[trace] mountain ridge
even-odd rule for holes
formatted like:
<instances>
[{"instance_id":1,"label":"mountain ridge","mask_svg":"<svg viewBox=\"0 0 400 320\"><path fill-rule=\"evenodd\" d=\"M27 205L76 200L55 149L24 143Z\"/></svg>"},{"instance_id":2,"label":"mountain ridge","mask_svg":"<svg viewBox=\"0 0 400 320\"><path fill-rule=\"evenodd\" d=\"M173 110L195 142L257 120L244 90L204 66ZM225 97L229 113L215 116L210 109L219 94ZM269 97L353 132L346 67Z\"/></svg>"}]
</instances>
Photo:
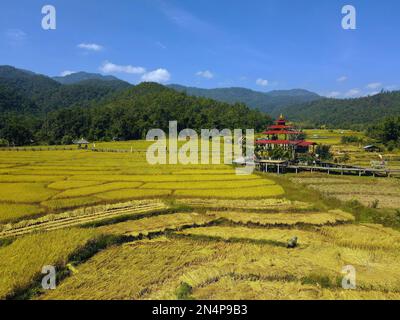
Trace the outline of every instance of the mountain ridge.
<instances>
[{"instance_id":1,"label":"mountain ridge","mask_svg":"<svg viewBox=\"0 0 400 320\"><path fill-rule=\"evenodd\" d=\"M90 80L112 81L118 81L128 83L114 76L110 75L104 75L97 73L92 73L81 71L62 76L58 76L52 77L52 79L62 84L74 84L85 81Z\"/></svg>"},{"instance_id":2,"label":"mountain ridge","mask_svg":"<svg viewBox=\"0 0 400 320\"><path fill-rule=\"evenodd\" d=\"M261 111L272 114L279 112L280 108L290 105L314 101L324 98L315 93L304 89L279 90L275 90L268 92L261 92L246 88L238 87L207 89L192 87L188 87L176 84L172 84L167 86L181 92L185 92L190 95L204 97L228 103L244 103L252 108L261 110Z\"/></svg>"}]
</instances>

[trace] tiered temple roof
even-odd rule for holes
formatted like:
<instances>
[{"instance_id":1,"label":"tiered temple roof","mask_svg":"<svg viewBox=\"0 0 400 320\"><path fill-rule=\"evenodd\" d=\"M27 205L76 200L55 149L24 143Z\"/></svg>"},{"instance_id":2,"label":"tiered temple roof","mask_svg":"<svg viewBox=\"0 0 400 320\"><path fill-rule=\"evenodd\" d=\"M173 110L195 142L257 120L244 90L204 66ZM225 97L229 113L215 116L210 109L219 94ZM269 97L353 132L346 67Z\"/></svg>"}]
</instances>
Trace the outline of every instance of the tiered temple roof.
<instances>
[{"instance_id":1,"label":"tiered temple roof","mask_svg":"<svg viewBox=\"0 0 400 320\"><path fill-rule=\"evenodd\" d=\"M292 126L286 124L286 120L282 114L276 122L276 124L268 127L266 131L262 133L268 136L264 139L261 139L256 142L259 145L263 145L267 146L269 145L296 146L305 148L311 146L316 145L316 143L306 141L298 136L303 134Z\"/></svg>"}]
</instances>

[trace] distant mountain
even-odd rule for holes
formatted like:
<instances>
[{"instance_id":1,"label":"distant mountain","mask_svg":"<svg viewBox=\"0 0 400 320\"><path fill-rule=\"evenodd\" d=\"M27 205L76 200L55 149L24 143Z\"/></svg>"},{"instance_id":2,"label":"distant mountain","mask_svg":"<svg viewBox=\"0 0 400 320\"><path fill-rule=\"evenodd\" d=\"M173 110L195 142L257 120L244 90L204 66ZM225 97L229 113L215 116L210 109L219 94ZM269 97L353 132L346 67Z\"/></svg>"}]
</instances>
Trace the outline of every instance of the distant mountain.
<instances>
[{"instance_id":1,"label":"distant mountain","mask_svg":"<svg viewBox=\"0 0 400 320\"><path fill-rule=\"evenodd\" d=\"M169 121L178 120L179 129L190 128L198 130L202 128L254 128L261 131L272 119L264 113L251 109L240 103L230 104L206 98L193 97L156 83L142 83L136 86L117 79L84 73L66 80L69 84L63 84L46 76L8 66L0 66L0 140L3 145L23 145L35 143L53 144L57 143L70 144L75 138L86 137L91 140L132 139L144 138L149 129L160 128L166 131L169 127Z\"/></svg>"},{"instance_id":2,"label":"distant mountain","mask_svg":"<svg viewBox=\"0 0 400 320\"><path fill-rule=\"evenodd\" d=\"M383 92L373 96L351 99L329 99L327 98L309 103L289 106L281 109L285 116L294 121L300 122L305 126L320 126L325 125L334 128L363 128L372 125L385 118L400 116L400 91L394 91L392 92Z\"/></svg>"},{"instance_id":3,"label":"distant mountain","mask_svg":"<svg viewBox=\"0 0 400 320\"><path fill-rule=\"evenodd\" d=\"M132 86L128 83L113 77L106 77L81 72L80 81L72 83L72 79L66 80L72 84L63 84L49 77L9 66L0 66L0 112L11 112L32 114L39 115L58 109L67 107L78 106L84 107L111 96Z\"/></svg>"},{"instance_id":4,"label":"distant mountain","mask_svg":"<svg viewBox=\"0 0 400 320\"><path fill-rule=\"evenodd\" d=\"M267 92L266 93L238 87L227 88L205 89L181 86L181 85L172 84L168 86L175 90L186 93L189 95L209 98L220 101L230 103L235 103L237 102L244 103L252 108L257 108L262 111L275 115L279 113L281 108L291 105L314 101L315 101L323 98L315 93L303 89L283 90Z\"/></svg>"},{"instance_id":5,"label":"distant mountain","mask_svg":"<svg viewBox=\"0 0 400 320\"><path fill-rule=\"evenodd\" d=\"M52 79L62 84L75 84L83 81L92 80L113 81L126 82L119 79L115 77L110 75L106 76L100 74L94 73L80 72L76 72L78 73L73 73L65 76L61 76L53 77Z\"/></svg>"}]
</instances>

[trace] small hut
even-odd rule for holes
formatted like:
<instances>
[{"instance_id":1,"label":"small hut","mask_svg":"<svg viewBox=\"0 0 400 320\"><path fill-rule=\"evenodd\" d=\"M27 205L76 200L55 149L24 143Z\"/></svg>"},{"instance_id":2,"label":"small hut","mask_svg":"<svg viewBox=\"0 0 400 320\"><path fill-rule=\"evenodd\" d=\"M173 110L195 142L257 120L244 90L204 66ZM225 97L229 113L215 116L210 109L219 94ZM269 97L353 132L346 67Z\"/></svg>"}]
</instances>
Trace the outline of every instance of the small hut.
<instances>
[{"instance_id":1,"label":"small hut","mask_svg":"<svg viewBox=\"0 0 400 320\"><path fill-rule=\"evenodd\" d=\"M87 139L82 138L81 139L74 141L74 144L78 146L78 149L88 149L89 141L85 140Z\"/></svg>"},{"instance_id":2,"label":"small hut","mask_svg":"<svg viewBox=\"0 0 400 320\"><path fill-rule=\"evenodd\" d=\"M364 151L369 152L380 152L381 150L378 146L374 145L367 145L369 146L365 146L364 149L363 147Z\"/></svg>"}]
</instances>

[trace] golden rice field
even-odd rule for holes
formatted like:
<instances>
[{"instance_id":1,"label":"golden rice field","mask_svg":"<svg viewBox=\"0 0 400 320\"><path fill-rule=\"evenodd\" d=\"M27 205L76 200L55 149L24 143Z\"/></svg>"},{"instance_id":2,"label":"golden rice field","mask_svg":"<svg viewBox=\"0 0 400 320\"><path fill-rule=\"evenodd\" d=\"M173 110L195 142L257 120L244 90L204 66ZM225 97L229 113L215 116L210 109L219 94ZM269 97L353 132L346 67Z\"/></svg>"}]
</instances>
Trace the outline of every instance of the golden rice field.
<instances>
[{"instance_id":1,"label":"golden rice field","mask_svg":"<svg viewBox=\"0 0 400 320\"><path fill-rule=\"evenodd\" d=\"M395 199L399 188L397 180L317 175L288 176L285 180L273 175L236 175L234 168L224 165L148 165L143 151L149 143L138 142L97 143L97 148L134 150L134 152L50 151L0 151L0 299L121 299L125 300L172 299L248 299L265 300L400 299L400 232L388 226L363 222L352 213L328 200L332 196L373 197L380 196ZM58 271L57 289L48 291L40 288L42 267L53 264ZM356 290L347 290L341 287L343 266L353 265L357 273ZM298 247L289 250L286 243L294 237L298 237Z\"/></svg>"}]
</instances>

